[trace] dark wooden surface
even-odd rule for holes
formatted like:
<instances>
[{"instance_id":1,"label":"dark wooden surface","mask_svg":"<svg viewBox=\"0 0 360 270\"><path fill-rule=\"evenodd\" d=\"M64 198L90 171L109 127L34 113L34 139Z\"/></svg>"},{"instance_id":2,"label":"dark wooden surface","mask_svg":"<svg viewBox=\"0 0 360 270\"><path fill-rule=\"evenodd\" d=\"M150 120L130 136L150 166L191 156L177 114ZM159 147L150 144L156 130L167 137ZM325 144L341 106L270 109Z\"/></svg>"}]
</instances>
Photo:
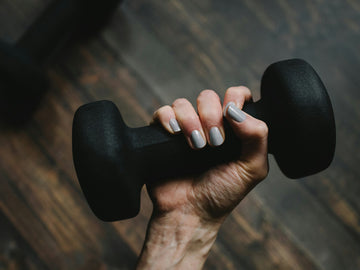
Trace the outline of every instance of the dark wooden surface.
<instances>
[{"instance_id":1,"label":"dark wooden surface","mask_svg":"<svg viewBox=\"0 0 360 270\"><path fill-rule=\"evenodd\" d=\"M207 88L214 89L222 96L228 86L243 84L249 86L258 99L261 74L270 63L287 58L299 57L308 60L323 78L333 102L337 127L337 146L335 159L330 168L320 174L296 181L286 179L280 172L272 158L270 174L235 210L223 226L204 269L360 269L360 78L360 0L309 0L297 1L229 0L225 1L205 0L192 1L188 0L127 0L102 31L85 40L73 40L58 55L48 67L52 85L30 123L20 128L11 128L1 125L0 140L0 269L132 269L141 248L151 207L144 191L140 216L130 220L112 223L103 223L94 217L83 198L76 179L71 157L71 129L73 113L81 104L101 99L111 99L118 105L127 123L131 126L147 125L154 110L178 97L187 97L193 102L200 91ZM0 0L0 38L9 42L15 42L50 0Z\"/></svg>"}]
</instances>

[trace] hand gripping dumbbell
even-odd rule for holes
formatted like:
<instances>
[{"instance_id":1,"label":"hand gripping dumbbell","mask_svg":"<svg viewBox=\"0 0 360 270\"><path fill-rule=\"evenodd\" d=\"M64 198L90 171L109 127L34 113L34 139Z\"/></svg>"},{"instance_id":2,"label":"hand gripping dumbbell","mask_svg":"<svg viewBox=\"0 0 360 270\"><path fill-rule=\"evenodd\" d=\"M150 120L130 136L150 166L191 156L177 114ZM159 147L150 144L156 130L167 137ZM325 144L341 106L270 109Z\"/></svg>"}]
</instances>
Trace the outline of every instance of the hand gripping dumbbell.
<instances>
[{"instance_id":1,"label":"hand gripping dumbbell","mask_svg":"<svg viewBox=\"0 0 360 270\"><path fill-rule=\"evenodd\" d=\"M86 28L91 28L109 15L121 0L108 0L104 1L90 0L54 0L35 21L18 41L14 46L0 41L0 114L3 119L12 122L20 122L27 119L30 114L36 107L48 85L47 77L42 70L42 67L50 57L55 50L61 45L77 30L86 31Z\"/></svg>"},{"instance_id":2,"label":"hand gripping dumbbell","mask_svg":"<svg viewBox=\"0 0 360 270\"><path fill-rule=\"evenodd\" d=\"M76 171L81 187L90 206L97 217L105 221L112 221L136 216L140 206L140 192L143 185L152 181L202 172L215 165L237 159L241 148L241 141L234 135L228 123L225 127L226 137L224 144L219 147L206 147L197 151L190 149L183 135L171 135L158 124L139 128L127 128L116 106L111 101L99 101L84 105L77 110L73 124L73 154ZM262 99L254 103L245 104L243 110L253 116L266 122L269 128L268 144L269 152L273 154L282 172L289 178L301 178L321 171L328 167L333 158L336 138L334 116L330 100L325 87L314 69L303 60L295 59L278 62L269 66L262 77L261 92Z\"/></svg>"}]
</instances>

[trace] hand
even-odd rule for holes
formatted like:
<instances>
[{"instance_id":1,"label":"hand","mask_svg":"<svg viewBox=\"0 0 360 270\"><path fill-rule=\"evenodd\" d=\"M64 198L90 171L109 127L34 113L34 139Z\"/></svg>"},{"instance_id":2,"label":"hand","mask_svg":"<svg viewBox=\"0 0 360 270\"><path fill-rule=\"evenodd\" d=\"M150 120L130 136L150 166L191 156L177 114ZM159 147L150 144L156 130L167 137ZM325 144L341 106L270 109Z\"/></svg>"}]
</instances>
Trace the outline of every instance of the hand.
<instances>
[{"instance_id":1,"label":"hand","mask_svg":"<svg viewBox=\"0 0 360 270\"><path fill-rule=\"evenodd\" d=\"M166 106L162 107L154 113L154 121L159 121L169 132L175 133L171 127L170 122L174 125L175 118L190 146L195 149L204 147L206 142L215 147L221 144L226 137L223 126L223 111L230 102L226 112L226 118L241 141L243 146L238 160L212 168L202 175L158 183L147 187L154 205L154 215L163 215L174 210L197 215L204 220L217 221L223 219L257 183L266 177L268 171L267 152L267 138L268 132L266 124L240 111L237 115L237 121L231 117L237 109L242 109L244 102L251 102L251 91L245 87L231 87L226 92L223 106L221 105L219 96L213 91L209 90L202 91L197 99L198 115L188 100L184 99L176 99L172 106ZM195 132L199 134L199 138L194 137ZM175 131L179 132L175 126Z\"/></svg>"},{"instance_id":2,"label":"hand","mask_svg":"<svg viewBox=\"0 0 360 270\"><path fill-rule=\"evenodd\" d=\"M225 92L223 107L218 96L213 90L205 90L200 93L197 100L198 115L189 101L185 99L178 99L170 106L161 107L154 114L154 122L159 122L171 133L178 133L182 132L191 147L199 151L208 143L213 147L221 145L226 138L223 126L223 113L242 144L241 152L238 160L217 166L200 175L184 178L173 179L146 186L154 206L152 218L150 222L147 238L142 254L142 258L150 258L154 251L149 251L149 246L159 248L169 240L179 254L186 253L190 246L193 253L189 260L186 255L175 260L163 262L163 265L180 267L191 264L193 269L201 268L207 253L215 240L218 229L225 218L253 187L266 177L268 172L267 147L267 140L268 130L265 123L247 114L240 110L246 102L251 102L251 91L245 87L231 87ZM181 227L180 240L172 240L171 236L179 232ZM196 250L202 250L196 257ZM159 243L159 235L163 239ZM198 266L194 268L193 262Z\"/></svg>"}]
</instances>

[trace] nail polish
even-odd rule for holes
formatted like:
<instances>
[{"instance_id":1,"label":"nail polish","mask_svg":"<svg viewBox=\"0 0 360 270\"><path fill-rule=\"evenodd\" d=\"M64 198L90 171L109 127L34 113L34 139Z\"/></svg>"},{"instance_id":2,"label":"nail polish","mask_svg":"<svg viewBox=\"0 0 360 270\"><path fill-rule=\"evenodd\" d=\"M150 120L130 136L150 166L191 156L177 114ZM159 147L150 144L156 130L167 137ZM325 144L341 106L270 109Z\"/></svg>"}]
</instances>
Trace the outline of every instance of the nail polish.
<instances>
[{"instance_id":1,"label":"nail polish","mask_svg":"<svg viewBox=\"0 0 360 270\"><path fill-rule=\"evenodd\" d=\"M216 146L220 146L224 141L224 139L219 129L220 128L214 127L213 126L210 130L209 134L210 136L210 141L211 145Z\"/></svg>"},{"instance_id":2,"label":"nail polish","mask_svg":"<svg viewBox=\"0 0 360 270\"><path fill-rule=\"evenodd\" d=\"M246 118L246 116L244 112L237 107L236 106L233 102L229 102L226 106L225 111L224 109L224 114L225 116L228 115L234 120L238 122L243 122Z\"/></svg>"},{"instance_id":3,"label":"nail polish","mask_svg":"<svg viewBox=\"0 0 360 270\"><path fill-rule=\"evenodd\" d=\"M198 130L194 130L191 134L191 140L194 147L198 149L202 148L206 145L206 141L203 138L201 134Z\"/></svg>"},{"instance_id":4,"label":"nail polish","mask_svg":"<svg viewBox=\"0 0 360 270\"><path fill-rule=\"evenodd\" d=\"M171 118L169 122L170 126L174 133L182 131L181 130L181 129L176 119L175 118Z\"/></svg>"}]
</instances>

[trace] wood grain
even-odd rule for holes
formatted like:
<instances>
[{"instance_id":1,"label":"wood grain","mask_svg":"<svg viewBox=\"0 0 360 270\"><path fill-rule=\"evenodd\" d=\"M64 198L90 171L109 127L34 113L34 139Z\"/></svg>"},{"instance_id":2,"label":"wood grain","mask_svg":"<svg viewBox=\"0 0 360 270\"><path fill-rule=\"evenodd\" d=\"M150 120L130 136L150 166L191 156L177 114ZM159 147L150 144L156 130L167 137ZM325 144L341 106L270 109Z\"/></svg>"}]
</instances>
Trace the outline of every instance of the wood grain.
<instances>
[{"instance_id":1,"label":"wood grain","mask_svg":"<svg viewBox=\"0 0 360 270\"><path fill-rule=\"evenodd\" d=\"M202 89L215 89L222 98L228 86L243 84L251 88L256 100L260 97L260 83L262 72L270 63L287 58L299 57L309 61L316 69L327 87L333 103L337 128L337 146L335 158L330 168L320 174L297 181L290 181L283 176L272 158L270 174L234 211L224 224L204 268L215 269L360 269L360 167L360 109L360 75L360 3L356 0L253 1L177 0L134 0L125 2L102 31L85 38L73 38L47 68L52 85L29 123L20 127L0 126L0 269L133 269L140 251L152 205L144 189L142 193L142 210L136 218L114 223L104 223L96 219L89 209L78 185L72 162L71 143L72 116L81 104L107 98L117 103L128 126L141 126L149 123L153 110L180 97L187 97L193 104ZM0 5L0 39L14 43L51 0L1 0Z\"/></svg>"}]
</instances>

